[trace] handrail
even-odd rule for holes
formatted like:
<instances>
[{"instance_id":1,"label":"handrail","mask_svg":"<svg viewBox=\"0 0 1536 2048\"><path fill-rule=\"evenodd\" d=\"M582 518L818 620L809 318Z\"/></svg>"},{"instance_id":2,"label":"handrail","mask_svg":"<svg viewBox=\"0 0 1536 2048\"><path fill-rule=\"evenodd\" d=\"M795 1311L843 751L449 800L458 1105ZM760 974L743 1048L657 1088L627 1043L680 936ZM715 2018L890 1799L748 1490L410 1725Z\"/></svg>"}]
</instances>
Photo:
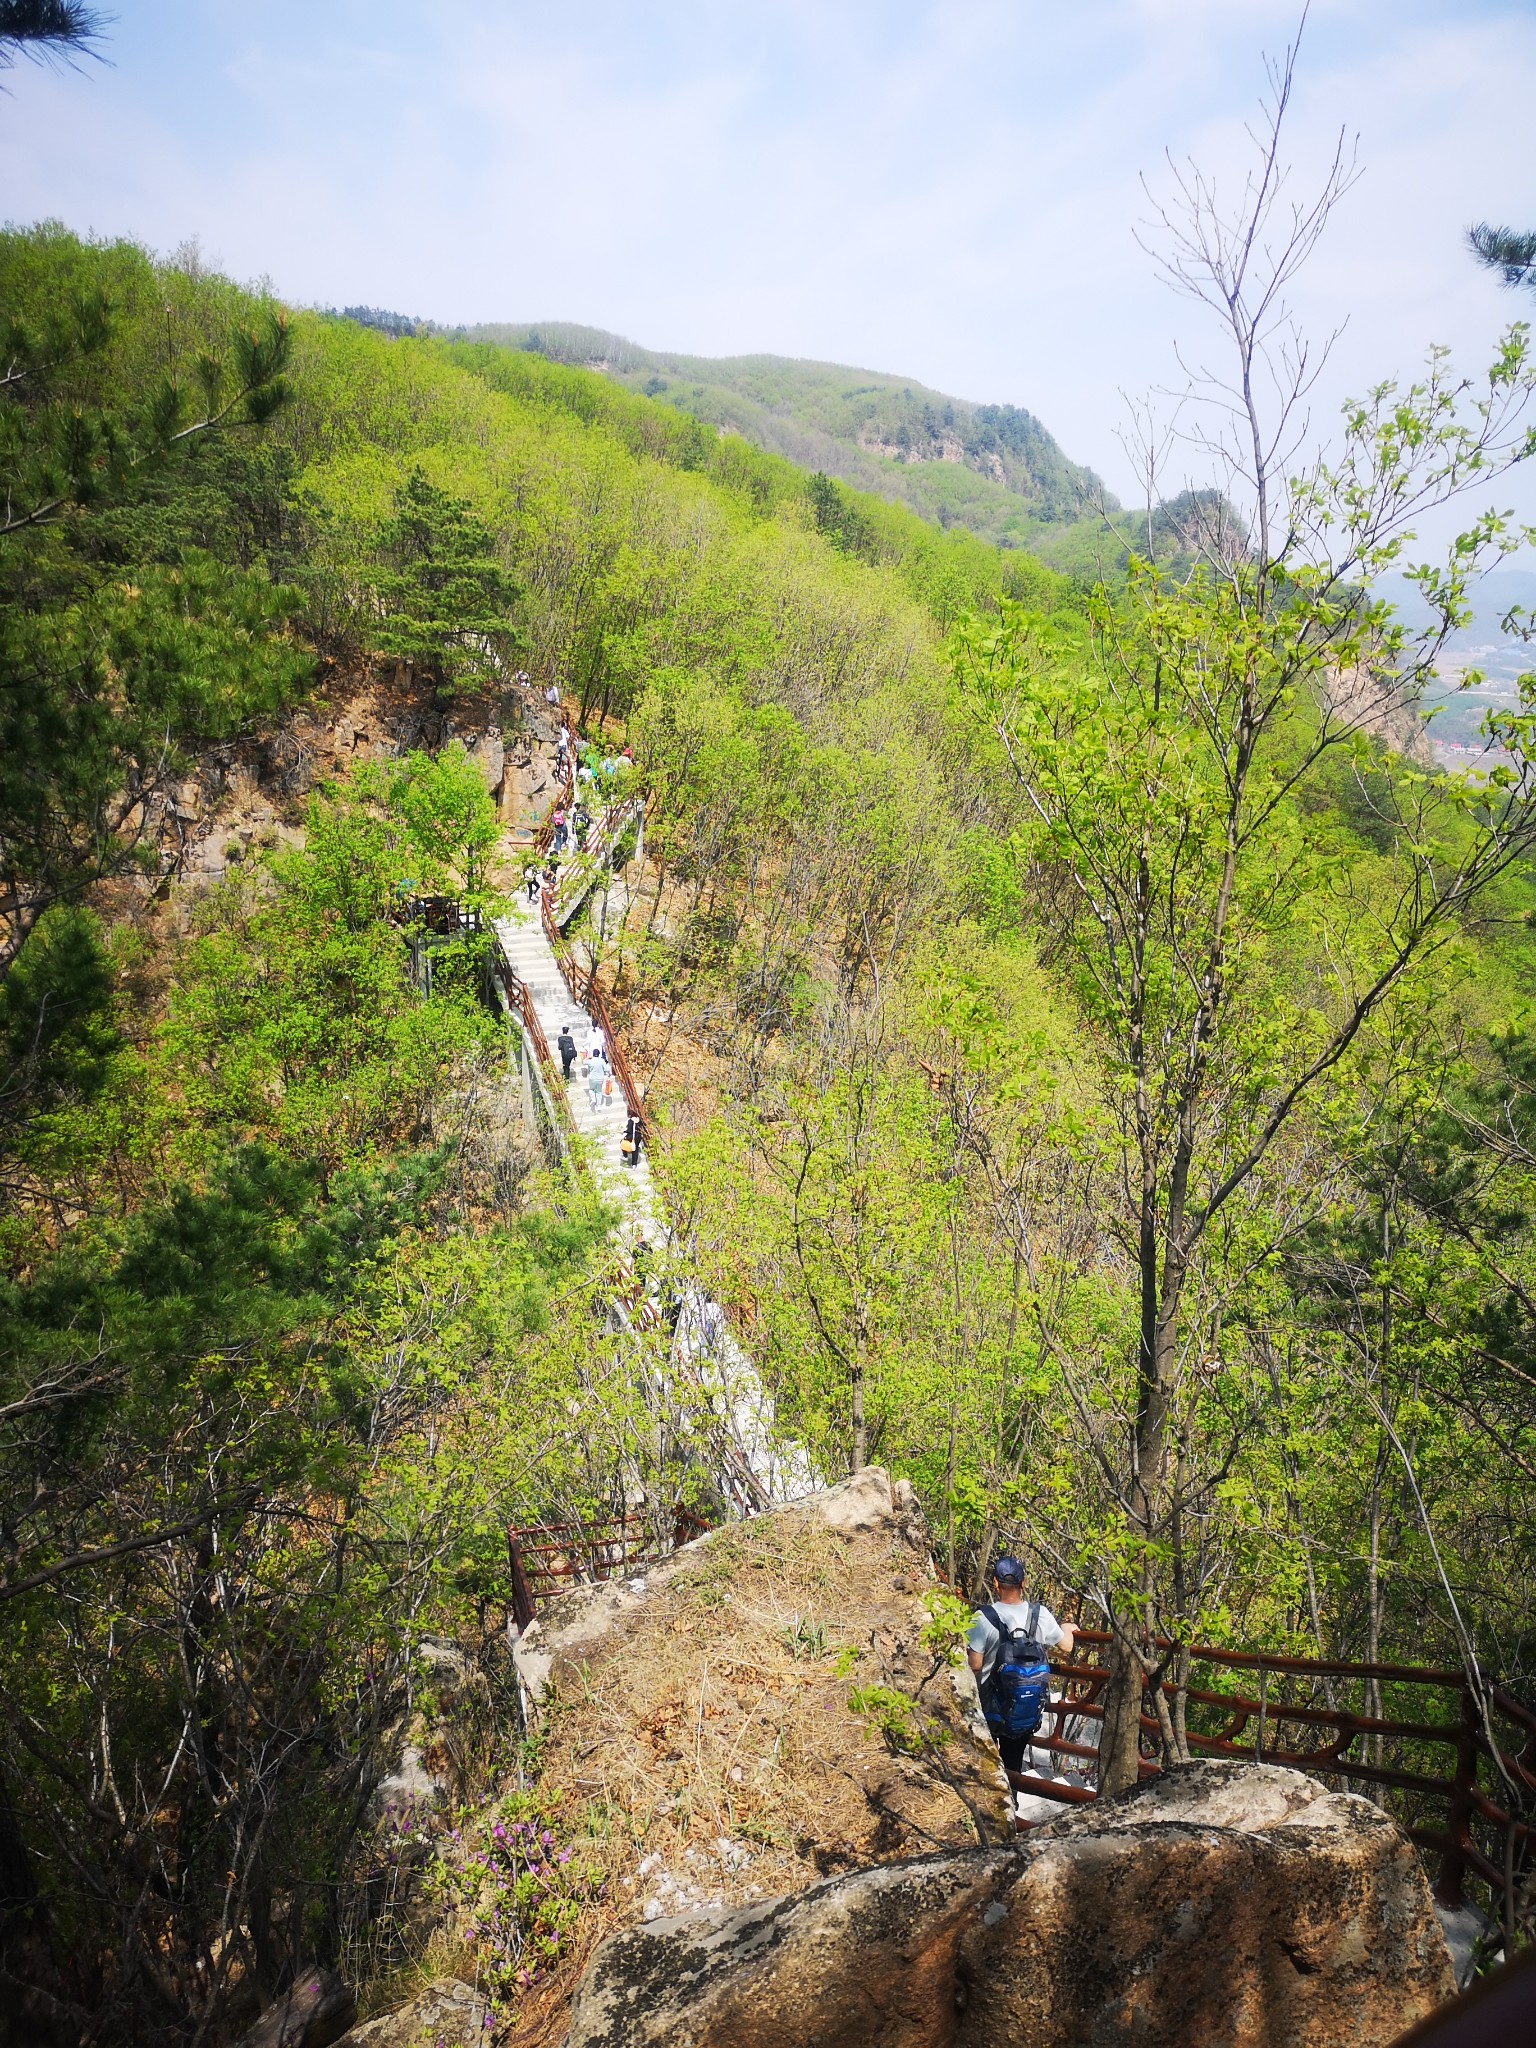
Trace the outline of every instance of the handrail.
<instances>
[{"instance_id":1,"label":"handrail","mask_svg":"<svg viewBox=\"0 0 1536 2048\"><path fill-rule=\"evenodd\" d=\"M545 879L540 892L541 924L573 999L591 1015L602 1031L606 1053L620 1086L629 1116L637 1121L643 1142L647 1134L643 1097L638 1088L611 1019L600 983L592 971L581 968L557 919L556 886ZM595 827L598 833L608 829L607 846L615 843L631 817L642 814L645 800L633 796L609 808Z\"/></svg>"},{"instance_id":2,"label":"handrail","mask_svg":"<svg viewBox=\"0 0 1536 2048\"><path fill-rule=\"evenodd\" d=\"M591 1522L544 1524L506 1528L513 1614L520 1630L536 1619L538 1607L580 1583L583 1570L589 1583L600 1583L637 1566L656 1562L708 1530L709 1523L678 1501L671 1512L669 1539L643 1513L632 1511ZM529 1540L554 1535L555 1542Z\"/></svg>"},{"instance_id":3,"label":"handrail","mask_svg":"<svg viewBox=\"0 0 1536 2048\"><path fill-rule=\"evenodd\" d=\"M1192 1753L1301 1769L1447 1803L1446 1828L1425 1827L1416 1805L1409 1810L1407 1831L1416 1844L1441 1856L1434 1891L1443 1904L1459 1903L1469 1872L1502 1894L1506 1873L1472 1839L1473 1820L1500 1832L1523 1857L1536 1837L1536 1827L1486 1795L1476 1783L1479 1763L1487 1763L1529 1786L1536 1781L1520 1757L1500 1749L1485 1726L1478 1695L1523 1733L1536 1726L1536 1715L1504 1691L1461 1671L1379 1663L1290 1657L1197 1643L1181 1646L1190 1662L1269 1674L1428 1686L1454 1697L1456 1717L1440 1723L1358 1713L1349 1707L1273 1698L1262 1684L1257 1698L1184 1685L1184 1701L1225 1712L1226 1724L1214 1733L1185 1726L1184 1737ZM1031 1747L1059 1757L1097 1762L1098 1745L1070 1739L1063 1731L1069 1722L1103 1721L1107 1666L1080 1661L1079 1647L1104 1648L1114 1640L1106 1631L1078 1630L1071 1659L1051 1663L1063 1691L1046 1709L1054 1718L1053 1731L1032 1736ZM1456 1755L1446 1776L1352 1757L1347 1752L1362 1737L1449 1746ZM1077 1804L1094 1790L1011 1772L1016 1788ZM1144 1702L1139 1724L1144 1738L1140 1776L1158 1775L1160 1764L1148 1750L1162 1741L1162 1723ZM1293 1730L1317 1730L1316 1746L1300 1747L1283 1733L1287 1723ZM1170 1702L1181 1693L1176 1680L1164 1677L1156 1690ZM1162 1651L1177 1646L1155 1637L1151 1646Z\"/></svg>"},{"instance_id":4,"label":"handrail","mask_svg":"<svg viewBox=\"0 0 1536 2048\"><path fill-rule=\"evenodd\" d=\"M579 1132L571 1114L563 1080L538 1017L530 992L510 963L497 940L490 951L490 971L502 989L505 1000L516 1015L540 1069L544 1092L557 1118L564 1119L568 1140L578 1140ZM567 1149L579 1172L585 1175L588 1170L585 1155L579 1143L570 1143Z\"/></svg>"},{"instance_id":5,"label":"handrail","mask_svg":"<svg viewBox=\"0 0 1536 2048\"><path fill-rule=\"evenodd\" d=\"M636 796L611 804L590 824L584 846L575 850L557 879L552 895L552 914L557 925L563 926L590 892L604 861L629 823L643 812L644 800Z\"/></svg>"},{"instance_id":6,"label":"handrail","mask_svg":"<svg viewBox=\"0 0 1536 2048\"><path fill-rule=\"evenodd\" d=\"M555 809L570 807L574 800L574 771L568 767L559 795L548 811L533 841L534 851L547 854L553 841Z\"/></svg>"},{"instance_id":7,"label":"handrail","mask_svg":"<svg viewBox=\"0 0 1536 2048\"><path fill-rule=\"evenodd\" d=\"M1189 1654L1194 1660L1245 1669L1270 1670L1289 1674L1346 1677L1365 1677L1442 1686L1460 1686L1463 1682L1463 1672L1379 1663L1349 1663L1332 1660L1291 1657L1277 1654L1241 1651L1210 1645L1188 1645ZM1077 1641L1107 1647L1114 1639L1109 1632L1076 1629ZM1151 1637L1151 1647L1161 1650L1181 1648L1171 1638Z\"/></svg>"}]
</instances>

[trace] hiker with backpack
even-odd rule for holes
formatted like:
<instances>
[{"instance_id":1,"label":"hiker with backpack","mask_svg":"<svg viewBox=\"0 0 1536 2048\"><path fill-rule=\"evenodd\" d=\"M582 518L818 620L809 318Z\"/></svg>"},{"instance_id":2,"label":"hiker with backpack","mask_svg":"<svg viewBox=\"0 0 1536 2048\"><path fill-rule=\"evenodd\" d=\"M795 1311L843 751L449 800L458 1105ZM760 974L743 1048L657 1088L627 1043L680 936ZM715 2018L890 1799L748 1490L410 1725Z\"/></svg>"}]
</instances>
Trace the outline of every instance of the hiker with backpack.
<instances>
[{"instance_id":1,"label":"hiker with backpack","mask_svg":"<svg viewBox=\"0 0 1536 2048\"><path fill-rule=\"evenodd\" d=\"M1040 1601L1026 1603L1023 1596L1024 1567L1015 1557L1002 1556L993 1567L994 1600L975 1612L967 1638L967 1660L976 1677L983 1712L1007 1772L1023 1772L1031 1737L1037 1732L1049 1698L1049 1651L1059 1645L1069 1656L1076 1638L1076 1624L1060 1622Z\"/></svg>"}]
</instances>

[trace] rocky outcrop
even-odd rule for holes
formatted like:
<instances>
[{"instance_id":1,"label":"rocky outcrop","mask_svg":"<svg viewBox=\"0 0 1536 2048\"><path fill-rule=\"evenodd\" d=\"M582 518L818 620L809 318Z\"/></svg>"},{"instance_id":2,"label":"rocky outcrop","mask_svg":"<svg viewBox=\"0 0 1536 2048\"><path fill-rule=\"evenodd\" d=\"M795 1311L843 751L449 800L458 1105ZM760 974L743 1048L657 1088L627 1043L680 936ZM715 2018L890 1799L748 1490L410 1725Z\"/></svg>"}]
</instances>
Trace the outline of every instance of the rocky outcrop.
<instances>
[{"instance_id":1,"label":"rocky outcrop","mask_svg":"<svg viewBox=\"0 0 1536 2048\"><path fill-rule=\"evenodd\" d=\"M558 718L534 691L512 686L488 695L457 698L444 709L428 681L413 678L401 665L382 664L328 676L323 691L292 710L268 731L209 745L196 762L196 772L152 795L148 816L168 858L191 874L215 875L243 851L301 838L305 804L311 790L344 776L358 763L393 759L417 749L433 752L457 739L475 761L504 822L525 823L552 785L551 756Z\"/></svg>"},{"instance_id":2,"label":"rocky outcrop","mask_svg":"<svg viewBox=\"0 0 1536 2048\"><path fill-rule=\"evenodd\" d=\"M1290 1771L1205 1762L1154 1780L1119 1800L1076 1811L1014 1848L954 1852L863 1871L743 1910L697 1913L615 1933L597 1952L574 1999L568 2048L895 2048L1037 2048L1037 2044L1227 2044L1227 2048L1378 2048L1452 1994L1450 1963L1416 1856L1400 1829L1374 1805Z\"/></svg>"},{"instance_id":3,"label":"rocky outcrop","mask_svg":"<svg viewBox=\"0 0 1536 2048\"><path fill-rule=\"evenodd\" d=\"M617 1922L658 1923L699 1907L727 1910L801 1892L820 1877L1010 1838L1012 1821L995 1748L974 1742L942 1657L924 1643L924 1592L934 1585L928 1533L910 1487L874 1467L782 1509L721 1527L628 1577L578 1588L556 1599L519 1641L515 1655L531 1714L542 1715L540 1785L562 1800L558 1831L574 1862L602 1870L602 1908L576 1919L557 1970L518 2008L518 2048L552 2048L564 2035L569 1996L592 1948Z\"/></svg>"},{"instance_id":4,"label":"rocky outcrop","mask_svg":"<svg viewBox=\"0 0 1536 2048\"><path fill-rule=\"evenodd\" d=\"M486 2039L488 2007L484 1998L470 1985L458 1980L446 1980L433 1984L404 2007L388 2015L365 2022L346 2034L335 2048L472 2048Z\"/></svg>"},{"instance_id":5,"label":"rocky outcrop","mask_svg":"<svg viewBox=\"0 0 1536 2048\"><path fill-rule=\"evenodd\" d=\"M545 1777L596 1793L604 1811L628 1811L636 1820L634 1868L618 1853L612 1889L645 1917L660 1917L679 1899L739 1901L800 1887L815 1876L938 1847L974 1845L1011 1834L1011 1817L994 1747L975 1743L940 1659L922 1645L923 1590L933 1583L927 1531L910 1486L873 1467L782 1509L712 1531L633 1577L580 1587L561 1597L524 1634L513 1653L531 1714L552 1690L564 1706L545 1748ZM704 1816L730 1812L736 1828L704 1827Z\"/></svg>"}]
</instances>

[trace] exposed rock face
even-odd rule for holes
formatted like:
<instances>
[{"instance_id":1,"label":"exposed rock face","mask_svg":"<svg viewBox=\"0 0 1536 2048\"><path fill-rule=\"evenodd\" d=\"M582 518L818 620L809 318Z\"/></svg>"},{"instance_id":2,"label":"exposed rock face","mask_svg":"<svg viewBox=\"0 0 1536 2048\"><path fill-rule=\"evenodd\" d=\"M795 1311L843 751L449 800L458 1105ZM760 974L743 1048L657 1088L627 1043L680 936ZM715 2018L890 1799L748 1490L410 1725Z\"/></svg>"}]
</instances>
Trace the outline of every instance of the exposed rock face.
<instances>
[{"instance_id":1,"label":"exposed rock face","mask_svg":"<svg viewBox=\"0 0 1536 2048\"><path fill-rule=\"evenodd\" d=\"M389 2015L363 2023L345 2035L336 2048L471 2048L485 2040L486 2001L468 1984L458 1980L446 1980L432 1985L406 2006Z\"/></svg>"},{"instance_id":2,"label":"exposed rock face","mask_svg":"<svg viewBox=\"0 0 1536 2048\"><path fill-rule=\"evenodd\" d=\"M187 871L209 875L222 872L230 843L267 845L300 839L306 797L316 786L343 776L355 762L393 759L420 747L432 752L457 739L475 761L505 821L523 824L536 806L530 791L545 792L554 772L548 765L559 717L536 695L512 686L491 694L456 699L449 713L438 707L430 682L413 680L402 665L382 664L328 676L324 693L297 707L267 732L213 744L202 752L195 775L153 794L149 807L152 821Z\"/></svg>"},{"instance_id":3,"label":"exposed rock face","mask_svg":"<svg viewBox=\"0 0 1536 2048\"><path fill-rule=\"evenodd\" d=\"M352 1990L330 1969L313 1966L299 1973L289 1991L264 2012L256 2024L242 2038L238 2048L330 2048L355 2020L357 2008Z\"/></svg>"},{"instance_id":4,"label":"exposed rock face","mask_svg":"<svg viewBox=\"0 0 1536 2048\"><path fill-rule=\"evenodd\" d=\"M1078 1809L1017 1848L955 1852L859 1872L746 1910L699 1913L614 1934L596 1954L574 2000L569 2048L949 2048L1050 2048L1135 2042L1137 2048L1378 2048L1452 1994L1449 1960L1417 1858L1395 1823L1366 1800L1331 1793L1298 1772L1206 1762L1158 1779L1101 1808Z\"/></svg>"},{"instance_id":5,"label":"exposed rock face","mask_svg":"<svg viewBox=\"0 0 1536 2048\"><path fill-rule=\"evenodd\" d=\"M552 1603L516 1646L517 1669L532 1701L553 1700L542 1743L542 1783L565 1793L560 1829L578 1858L599 1862L607 1880L602 1909L577 1921L558 1969L518 2006L518 2048L551 2048L563 2039L574 1982L598 1940L619 1921L658 1923L698 1909L757 1908L764 1900L798 1894L821 1877L1012 1838L1011 1816L994 1746L975 1743L942 1661L922 1641L925 1589L933 1584L929 1538L910 1487L871 1467L833 1488L701 1537L630 1579L575 1589ZM878 1702L907 1701L910 1728L882 1724ZM876 1710L855 1703L868 1688Z\"/></svg>"}]
</instances>

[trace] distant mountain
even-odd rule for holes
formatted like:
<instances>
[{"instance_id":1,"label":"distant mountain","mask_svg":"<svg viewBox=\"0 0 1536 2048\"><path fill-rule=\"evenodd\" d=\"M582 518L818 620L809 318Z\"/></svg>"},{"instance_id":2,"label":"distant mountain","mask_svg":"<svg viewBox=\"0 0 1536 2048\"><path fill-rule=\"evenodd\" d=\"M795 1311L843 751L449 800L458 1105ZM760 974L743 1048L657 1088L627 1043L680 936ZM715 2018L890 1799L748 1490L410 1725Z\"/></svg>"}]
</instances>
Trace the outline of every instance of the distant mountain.
<instances>
[{"instance_id":1,"label":"distant mountain","mask_svg":"<svg viewBox=\"0 0 1536 2048\"><path fill-rule=\"evenodd\" d=\"M941 527L962 526L991 541L1048 554L1055 530L1091 519L1097 533L1096 507L1117 505L1091 471L1071 462L1042 424L1023 408L958 400L901 377L847 366L762 355L716 359L655 352L598 329L554 322L534 325L482 325L457 331L466 338L533 352L564 364L597 369L627 386L743 437L812 471L821 470L859 489L899 500Z\"/></svg>"}]
</instances>

